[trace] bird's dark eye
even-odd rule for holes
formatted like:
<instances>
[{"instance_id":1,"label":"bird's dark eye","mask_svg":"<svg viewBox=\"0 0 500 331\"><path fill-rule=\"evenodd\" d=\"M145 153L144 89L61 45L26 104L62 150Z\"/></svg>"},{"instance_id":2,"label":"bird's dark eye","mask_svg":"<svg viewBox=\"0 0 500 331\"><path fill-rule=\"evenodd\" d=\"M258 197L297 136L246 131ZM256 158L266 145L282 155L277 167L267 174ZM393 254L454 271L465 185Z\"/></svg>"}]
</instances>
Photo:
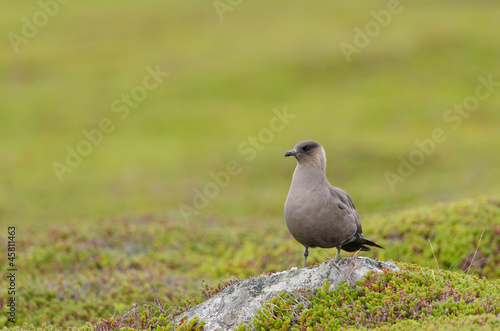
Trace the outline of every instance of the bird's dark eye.
<instances>
[{"instance_id":1,"label":"bird's dark eye","mask_svg":"<svg viewBox=\"0 0 500 331\"><path fill-rule=\"evenodd\" d=\"M312 148L309 146L305 146L304 148L303 146L303 151L305 151L306 152L310 150Z\"/></svg>"}]
</instances>

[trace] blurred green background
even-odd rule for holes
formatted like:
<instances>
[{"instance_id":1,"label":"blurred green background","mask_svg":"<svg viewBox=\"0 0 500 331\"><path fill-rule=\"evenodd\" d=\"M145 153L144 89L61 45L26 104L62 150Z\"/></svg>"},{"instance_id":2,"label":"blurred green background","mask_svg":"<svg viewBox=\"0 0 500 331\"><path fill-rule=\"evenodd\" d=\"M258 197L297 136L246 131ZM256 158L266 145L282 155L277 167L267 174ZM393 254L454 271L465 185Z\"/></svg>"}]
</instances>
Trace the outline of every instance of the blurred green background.
<instances>
[{"instance_id":1,"label":"blurred green background","mask_svg":"<svg viewBox=\"0 0 500 331\"><path fill-rule=\"evenodd\" d=\"M7 33L21 34L26 21L42 9L37 1L10 3L0 16L3 34L0 58L2 76L0 92L1 177L0 208L1 222L47 224L122 215L177 213L180 202L192 205L193 191L211 181L210 172L223 170L229 160L237 160L243 170L197 215L252 216L280 218L295 162L282 156L300 140L313 139L324 145L329 160L327 172L331 183L349 191L361 213L395 209L441 200L498 192L500 184L499 121L500 90L493 93L455 130L442 118L445 111L474 93L480 75L500 82L499 3L491 1L441 3L401 1L400 13L390 16L390 22L347 62L339 45L343 42L355 45L356 27L364 30L368 22L376 22L371 11L387 10L387 1L362 1L351 4L331 2L243 1L223 13L222 21L212 2L151 1L140 4L132 1L60 4L55 15L14 52ZM406 157L415 149L414 140L430 138L433 128L443 128L449 138L404 182L391 191L383 174L387 171L397 173L400 155ZM73 148L85 137L81 131L96 129L103 118L111 119L116 128L70 173L65 173L60 183L51 167L53 162L65 163L67 145ZM111 109L112 103L141 83L149 66L170 73L123 121ZM238 145L268 126L274 109L285 109L296 117L248 162L238 150Z\"/></svg>"},{"instance_id":2,"label":"blurred green background","mask_svg":"<svg viewBox=\"0 0 500 331\"><path fill-rule=\"evenodd\" d=\"M83 285L104 267L124 282L116 290L117 295L135 286L139 294L153 295L136 284L140 278L173 274L180 279L189 274L191 290L202 278L221 279L226 274L251 275L300 263L300 246L287 235L282 212L295 162L282 156L300 140L312 139L324 145L328 159L327 175L331 183L349 192L363 220L372 214L480 195L498 194L500 190L500 85L463 118L446 112L474 96L480 76L500 83L499 3L495 1L401 1L397 13L387 16L388 1L331 2L265 1L153 1L54 2L11 2L0 13L0 25L3 37L0 41L0 225L16 225L23 274L19 286L34 280L32 297L55 297L40 291L46 286L71 291L75 286L71 277L54 285L56 275L76 274ZM389 171L397 175L401 160L417 150L415 140L428 140L435 129L442 129L447 138L408 177L391 189L384 175ZM87 139L83 132L97 129L105 118L115 127L60 181L53 169L54 162L66 164L67 148L75 149ZM185 221L179 210L179 205L192 206L196 193L215 181L209 174L222 172L234 159L241 169L226 186L215 191L198 214ZM170 73L121 119L122 111L113 112L113 104L132 91L140 92L149 67ZM215 261L203 272L196 269L206 259L193 252L185 255L167 254L175 237L172 223L185 227L185 241L194 241L189 252L203 251ZM286 127L266 137L276 110L293 115ZM355 46L368 27L367 45L347 59L339 46L345 43ZM99 297L103 309L128 308L137 297L131 294L109 304ZM260 144L251 160L241 149L254 139ZM264 239L239 244L244 233ZM101 273L96 287L113 278ZM39 304L54 312L55 302ZM279 248L267 261L268 247ZM181 289L185 283L173 281L169 286ZM180 251L190 245L185 243L173 245ZM106 233L99 234L100 223L106 224ZM227 8L219 14L213 3ZM240 251L237 260L228 246ZM384 27L374 17L385 18ZM42 321L56 321L47 315ZM102 310L103 318L112 311Z\"/></svg>"}]
</instances>

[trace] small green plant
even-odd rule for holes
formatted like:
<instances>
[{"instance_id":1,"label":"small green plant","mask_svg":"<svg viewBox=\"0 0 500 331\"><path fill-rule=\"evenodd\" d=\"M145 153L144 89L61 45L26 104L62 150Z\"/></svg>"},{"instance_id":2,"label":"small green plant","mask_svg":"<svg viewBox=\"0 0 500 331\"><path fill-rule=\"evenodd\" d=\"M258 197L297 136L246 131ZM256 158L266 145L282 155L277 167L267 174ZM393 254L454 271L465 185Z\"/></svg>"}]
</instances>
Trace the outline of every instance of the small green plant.
<instances>
[{"instance_id":1,"label":"small green plant","mask_svg":"<svg viewBox=\"0 0 500 331\"><path fill-rule=\"evenodd\" d=\"M214 287L207 284L203 281L202 286L201 294L203 302L211 298L219 293L229 286L236 283L240 282L241 280L238 276L234 279L230 278L225 281L221 283L219 283Z\"/></svg>"}]
</instances>

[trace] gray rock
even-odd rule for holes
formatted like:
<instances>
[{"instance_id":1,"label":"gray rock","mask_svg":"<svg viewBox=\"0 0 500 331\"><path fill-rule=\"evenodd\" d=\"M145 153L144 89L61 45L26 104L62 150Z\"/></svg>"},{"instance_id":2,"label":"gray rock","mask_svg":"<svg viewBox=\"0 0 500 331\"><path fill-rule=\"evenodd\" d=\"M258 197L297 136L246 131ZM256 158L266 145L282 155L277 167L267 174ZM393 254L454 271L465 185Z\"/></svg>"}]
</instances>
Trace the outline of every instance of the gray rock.
<instances>
[{"instance_id":1,"label":"gray rock","mask_svg":"<svg viewBox=\"0 0 500 331\"><path fill-rule=\"evenodd\" d=\"M266 302L279 295L280 292L292 292L298 289L314 288L323 287L326 278L331 282L330 290L334 289L341 283L345 281L354 286L356 281L361 280L369 271L382 272L382 268L390 269L396 271L400 270L397 266L389 262L382 262L363 257L345 258L338 260L329 260L319 265L300 269L294 268L290 270L267 275L263 275L233 284L228 287L214 297L184 313L188 320L197 316L200 321L205 320L205 330L230 330L238 326L241 322L251 325L254 315Z\"/></svg>"}]
</instances>

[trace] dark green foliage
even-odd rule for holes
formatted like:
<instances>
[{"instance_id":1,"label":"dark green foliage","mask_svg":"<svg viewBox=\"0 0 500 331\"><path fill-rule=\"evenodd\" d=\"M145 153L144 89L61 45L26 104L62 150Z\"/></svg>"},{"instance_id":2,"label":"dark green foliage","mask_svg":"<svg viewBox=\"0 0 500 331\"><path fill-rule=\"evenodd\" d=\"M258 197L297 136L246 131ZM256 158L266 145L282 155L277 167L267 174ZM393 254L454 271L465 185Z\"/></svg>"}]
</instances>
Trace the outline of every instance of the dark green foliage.
<instances>
[{"instance_id":1,"label":"dark green foliage","mask_svg":"<svg viewBox=\"0 0 500 331\"><path fill-rule=\"evenodd\" d=\"M500 282L483 279L473 276L439 270L435 270L404 263L398 263L402 271L398 273L387 271L382 274L371 273L355 287L351 288L345 283L333 291L327 291L330 284L326 283L323 289L319 289L305 301L302 292L275 298L260 310L253 325L259 330L295 330L305 330L311 327L314 330L329 330L350 327L357 329L394 326L404 329L409 326L420 327L425 323L430 325L440 318L449 326L474 325L498 326L500 309Z\"/></svg>"}]
</instances>

